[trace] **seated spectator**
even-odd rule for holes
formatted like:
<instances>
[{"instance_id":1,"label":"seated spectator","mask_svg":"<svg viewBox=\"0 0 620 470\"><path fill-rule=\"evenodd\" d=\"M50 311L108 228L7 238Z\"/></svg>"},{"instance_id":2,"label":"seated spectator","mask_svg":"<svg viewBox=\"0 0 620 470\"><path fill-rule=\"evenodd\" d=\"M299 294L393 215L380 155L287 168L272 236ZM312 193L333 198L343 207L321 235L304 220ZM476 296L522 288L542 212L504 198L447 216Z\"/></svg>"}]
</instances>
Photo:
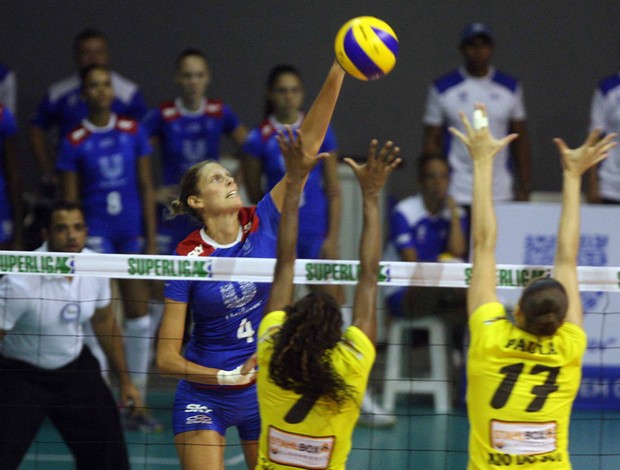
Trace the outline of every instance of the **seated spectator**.
<instances>
[{"instance_id":1,"label":"seated spectator","mask_svg":"<svg viewBox=\"0 0 620 470\"><path fill-rule=\"evenodd\" d=\"M440 154L423 154L418 161L418 178L420 194L403 199L394 208L390 217L390 244L385 258L411 262L431 262L462 261L467 251L466 237L468 221L466 214L448 194L450 179L449 167L446 159ZM465 289L430 287L398 287L386 291L386 300L389 310L390 316L398 318L416 318L427 315L440 315L455 327L455 347L460 343L464 326L463 313L465 306Z\"/></svg>"}]
</instances>

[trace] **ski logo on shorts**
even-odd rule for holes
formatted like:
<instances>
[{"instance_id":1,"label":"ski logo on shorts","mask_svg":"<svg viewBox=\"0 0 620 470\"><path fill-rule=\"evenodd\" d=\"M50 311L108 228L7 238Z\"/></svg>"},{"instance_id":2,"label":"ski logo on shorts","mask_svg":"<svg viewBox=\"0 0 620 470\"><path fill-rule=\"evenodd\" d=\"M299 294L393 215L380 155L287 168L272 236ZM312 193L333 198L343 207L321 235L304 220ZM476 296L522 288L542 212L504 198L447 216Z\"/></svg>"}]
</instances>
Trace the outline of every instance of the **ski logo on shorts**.
<instances>
[{"instance_id":1,"label":"ski logo on shorts","mask_svg":"<svg viewBox=\"0 0 620 470\"><path fill-rule=\"evenodd\" d=\"M208 407L209 406L198 404L188 404L185 409L185 413L198 413L193 415L186 418L186 424L209 424L209 425L213 423L213 418L209 415L213 410Z\"/></svg>"},{"instance_id":2,"label":"ski logo on shorts","mask_svg":"<svg viewBox=\"0 0 620 470\"><path fill-rule=\"evenodd\" d=\"M188 413L203 413L207 414L212 412L213 410L209 408L209 407L205 405L195 404L188 404L186 407L185 412Z\"/></svg>"}]
</instances>

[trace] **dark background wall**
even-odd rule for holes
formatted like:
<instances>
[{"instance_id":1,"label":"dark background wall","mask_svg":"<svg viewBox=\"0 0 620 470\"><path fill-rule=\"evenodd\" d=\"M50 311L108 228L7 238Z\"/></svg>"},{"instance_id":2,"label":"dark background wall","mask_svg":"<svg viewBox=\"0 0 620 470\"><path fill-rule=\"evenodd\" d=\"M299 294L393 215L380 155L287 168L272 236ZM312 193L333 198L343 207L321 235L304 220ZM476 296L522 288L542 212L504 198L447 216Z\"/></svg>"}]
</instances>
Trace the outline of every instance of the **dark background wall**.
<instances>
[{"instance_id":1,"label":"dark background wall","mask_svg":"<svg viewBox=\"0 0 620 470\"><path fill-rule=\"evenodd\" d=\"M400 40L400 58L392 74L372 84L347 78L333 122L343 154L364 154L369 138L394 139L402 148L408 162L393 179L391 189L398 198L415 190L414 160L421 146L421 121L428 82L461 63L457 47L461 26L476 19L492 25L496 36L495 66L519 77L523 81L533 153L533 181L536 190L559 190L560 177L559 164L550 138L561 135L571 144L581 143L588 125L589 103L597 80L618 70L620 35L620 2L616 0L538 0L504 1L394 0L390 1L334 0L245 1L167 0L98 1L5 0L0 10L0 59L17 72L19 84L18 114L22 133L21 144L23 172L27 189L36 186L37 174L25 140L26 119L51 83L73 72L72 39L86 25L102 29L109 37L113 68L140 84L150 106L175 95L172 78L174 57L189 45L203 49L209 58L213 76L209 96L225 98L250 127L260 121L265 76L272 65L282 62L294 63L304 71L307 88L307 105L316 93L333 58L333 39L340 25L353 16L372 15L383 19L393 26Z\"/></svg>"}]
</instances>

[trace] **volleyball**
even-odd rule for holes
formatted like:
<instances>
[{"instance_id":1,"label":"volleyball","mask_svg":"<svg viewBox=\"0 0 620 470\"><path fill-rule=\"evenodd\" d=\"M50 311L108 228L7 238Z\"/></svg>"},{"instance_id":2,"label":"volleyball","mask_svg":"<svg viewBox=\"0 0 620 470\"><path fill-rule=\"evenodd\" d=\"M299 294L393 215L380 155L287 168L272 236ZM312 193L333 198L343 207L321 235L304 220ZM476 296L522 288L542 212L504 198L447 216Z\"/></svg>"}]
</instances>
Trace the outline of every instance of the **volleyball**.
<instances>
[{"instance_id":1,"label":"volleyball","mask_svg":"<svg viewBox=\"0 0 620 470\"><path fill-rule=\"evenodd\" d=\"M358 79L366 81L378 79L387 74L392 70L396 63L399 47L398 39L393 29L386 22L371 16L360 16L347 21L339 30L335 39L335 52L337 60L346 72Z\"/></svg>"}]
</instances>

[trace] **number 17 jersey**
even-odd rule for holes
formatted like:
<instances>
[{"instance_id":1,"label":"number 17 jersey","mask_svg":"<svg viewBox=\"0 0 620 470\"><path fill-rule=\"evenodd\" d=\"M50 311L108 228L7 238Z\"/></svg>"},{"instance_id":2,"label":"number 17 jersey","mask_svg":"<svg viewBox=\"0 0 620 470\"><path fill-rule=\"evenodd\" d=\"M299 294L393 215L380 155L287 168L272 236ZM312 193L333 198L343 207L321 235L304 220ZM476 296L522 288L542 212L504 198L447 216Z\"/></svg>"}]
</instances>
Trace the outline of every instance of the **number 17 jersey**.
<instances>
[{"instance_id":1,"label":"number 17 jersey","mask_svg":"<svg viewBox=\"0 0 620 470\"><path fill-rule=\"evenodd\" d=\"M480 306L469 319L470 339L467 367L467 406L470 425L468 470L501 468L536 469L571 469L568 451L568 433L572 405L580 385L582 360L586 347L586 335L583 329L566 321L553 336L538 337L518 328L507 319L505 309L500 303L494 302Z\"/></svg>"}]
</instances>

